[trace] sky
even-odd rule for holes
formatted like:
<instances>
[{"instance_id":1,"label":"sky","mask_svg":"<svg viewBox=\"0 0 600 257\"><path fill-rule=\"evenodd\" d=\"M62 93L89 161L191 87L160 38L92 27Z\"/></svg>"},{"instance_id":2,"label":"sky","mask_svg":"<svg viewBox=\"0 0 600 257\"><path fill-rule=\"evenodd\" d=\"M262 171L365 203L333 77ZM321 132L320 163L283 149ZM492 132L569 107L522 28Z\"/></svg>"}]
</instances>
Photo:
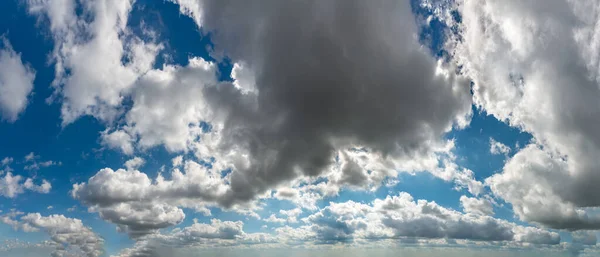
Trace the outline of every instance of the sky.
<instances>
[{"instance_id":1,"label":"sky","mask_svg":"<svg viewBox=\"0 0 600 257\"><path fill-rule=\"evenodd\" d=\"M600 4L595 0L289 0L9 0L0 2L0 256L173 257L218 256L346 256L469 257L598 256L597 238L600 225L600 134Z\"/></svg>"}]
</instances>

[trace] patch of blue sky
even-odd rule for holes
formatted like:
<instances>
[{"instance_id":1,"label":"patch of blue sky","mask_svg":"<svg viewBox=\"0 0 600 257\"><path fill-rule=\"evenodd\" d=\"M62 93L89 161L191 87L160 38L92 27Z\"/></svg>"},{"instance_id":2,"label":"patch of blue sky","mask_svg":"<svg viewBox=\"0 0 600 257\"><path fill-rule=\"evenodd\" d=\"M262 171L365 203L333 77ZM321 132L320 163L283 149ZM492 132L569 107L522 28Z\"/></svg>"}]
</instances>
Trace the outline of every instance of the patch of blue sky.
<instances>
[{"instance_id":1,"label":"patch of blue sky","mask_svg":"<svg viewBox=\"0 0 600 257\"><path fill-rule=\"evenodd\" d=\"M458 165L474 170L476 179L482 180L500 171L504 165L505 160L513 156L520 147L524 147L531 142L532 135L498 120L494 117L482 111L478 110L474 107L473 112L474 114L468 127L461 130L455 130L448 134L447 137L455 139L455 148L454 152L458 157L456 161ZM492 154L490 150L490 137L496 141L502 143L511 148L510 152L506 155L502 154Z\"/></svg>"}]
</instances>

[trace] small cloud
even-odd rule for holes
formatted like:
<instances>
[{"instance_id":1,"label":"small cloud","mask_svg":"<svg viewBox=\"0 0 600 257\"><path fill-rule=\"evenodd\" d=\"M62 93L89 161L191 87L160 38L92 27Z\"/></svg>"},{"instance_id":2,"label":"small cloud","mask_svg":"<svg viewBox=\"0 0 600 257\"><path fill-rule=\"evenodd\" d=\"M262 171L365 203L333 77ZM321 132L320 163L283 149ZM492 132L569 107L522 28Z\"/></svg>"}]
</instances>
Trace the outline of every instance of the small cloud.
<instances>
[{"instance_id":1,"label":"small cloud","mask_svg":"<svg viewBox=\"0 0 600 257\"><path fill-rule=\"evenodd\" d=\"M61 162L57 162L49 160L48 161L40 162L38 162L34 161L33 164L27 165L23 168L26 170L39 170L40 168L44 168L52 166L61 166L62 164Z\"/></svg>"},{"instance_id":2,"label":"small cloud","mask_svg":"<svg viewBox=\"0 0 600 257\"><path fill-rule=\"evenodd\" d=\"M40 157L38 156L36 156L34 152L31 152L24 157L25 161L25 162L29 162L33 161L38 158Z\"/></svg>"},{"instance_id":3,"label":"small cloud","mask_svg":"<svg viewBox=\"0 0 600 257\"><path fill-rule=\"evenodd\" d=\"M0 161L1 166L6 166L12 163L13 162L13 158L11 157L4 157L6 158L2 159L1 163Z\"/></svg>"},{"instance_id":4,"label":"small cloud","mask_svg":"<svg viewBox=\"0 0 600 257\"><path fill-rule=\"evenodd\" d=\"M502 154L506 155L511 152L511 148L506 145L502 143L497 141L494 139L490 137L490 153L492 153L494 155L498 155Z\"/></svg>"},{"instance_id":5,"label":"small cloud","mask_svg":"<svg viewBox=\"0 0 600 257\"><path fill-rule=\"evenodd\" d=\"M128 169L126 170L136 170L145 164L145 160L143 158L137 157L135 157L125 162L124 166Z\"/></svg>"},{"instance_id":6,"label":"small cloud","mask_svg":"<svg viewBox=\"0 0 600 257\"><path fill-rule=\"evenodd\" d=\"M51 205L47 207L48 210L52 210L54 207Z\"/></svg>"}]
</instances>

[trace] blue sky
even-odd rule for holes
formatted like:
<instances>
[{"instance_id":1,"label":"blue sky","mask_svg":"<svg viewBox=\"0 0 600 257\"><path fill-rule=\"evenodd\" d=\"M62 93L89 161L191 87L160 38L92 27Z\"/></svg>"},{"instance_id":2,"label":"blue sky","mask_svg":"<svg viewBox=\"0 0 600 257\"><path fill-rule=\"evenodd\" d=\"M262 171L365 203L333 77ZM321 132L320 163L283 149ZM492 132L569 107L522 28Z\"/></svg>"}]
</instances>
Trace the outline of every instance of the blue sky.
<instances>
[{"instance_id":1,"label":"blue sky","mask_svg":"<svg viewBox=\"0 0 600 257\"><path fill-rule=\"evenodd\" d=\"M0 256L196 256L197 252L213 256L268 256L284 251L301 256L347 256L348 250L358 256L437 256L440 250L453 256L589 256L597 255L596 230L600 228L600 202L593 197L598 176L595 153L600 153L600 140L596 140L598 75L594 9L571 1L554 0L543 13L534 9L544 1L514 1L488 0L475 3L457 0L348 1L250 2L159 0L96 0L28 1L0 1Z\"/></svg>"}]
</instances>

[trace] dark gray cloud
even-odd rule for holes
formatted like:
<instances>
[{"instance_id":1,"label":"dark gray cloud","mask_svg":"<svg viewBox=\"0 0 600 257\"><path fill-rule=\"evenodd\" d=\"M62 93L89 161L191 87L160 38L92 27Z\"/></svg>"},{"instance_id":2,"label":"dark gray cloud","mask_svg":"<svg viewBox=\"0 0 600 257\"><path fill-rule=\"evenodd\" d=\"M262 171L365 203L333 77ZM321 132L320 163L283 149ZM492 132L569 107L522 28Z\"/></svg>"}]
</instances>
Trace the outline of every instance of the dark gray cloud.
<instances>
[{"instance_id":1,"label":"dark gray cloud","mask_svg":"<svg viewBox=\"0 0 600 257\"><path fill-rule=\"evenodd\" d=\"M302 176L313 177L324 174L342 161L341 176L336 176L326 187L335 187L334 193L343 185L362 187L380 183L389 174L394 175L399 166L397 160L410 161L413 170L426 166L414 164L425 162L437 168L436 152L447 152L447 142L441 137L455 125L465 126L470 110L469 82L440 65L416 42L416 26L408 1L292 1L288 3L270 1L259 4L239 1L191 1L202 5L202 28L206 31L214 31L215 55L222 51L235 62L234 82L218 82L216 78L216 64L197 58L190 58L188 66L167 65L159 70L150 70L138 79L130 90L132 106L125 116L124 124L107 129L102 135L104 144L131 154L134 149L143 150L161 145L171 152L191 151L199 159L213 164L211 169L187 162L184 169L171 169L171 177L152 179L140 171L103 169L85 183L75 184L71 194L112 223L124 226L124 230L137 237L180 222L183 217L180 207L188 207L207 212L206 205L233 208L250 203L268 191ZM374 172L368 175L364 158L381 163ZM366 149L366 154L343 154L351 148ZM208 133L201 128L203 122L209 122L212 128ZM221 170L232 169L229 175L221 178ZM160 208L151 208L151 204L159 204Z\"/></svg>"},{"instance_id":2,"label":"dark gray cloud","mask_svg":"<svg viewBox=\"0 0 600 257\"><path fill-rule=\"evenodd\" d=\"M408 1L266 1L259 3L236 1L202 1L202 29L214 32L215 47L236 62L244 63L244 67L253 71L255 80L255 92L245 93L228 84L206 88L204 94L217 116L223 117L221 148L240 148L249 155L249 167L234 170L231 181L231 189L221 202L225 206L249 200L268 188L299 175L318 175L335 161L336 150L354 146L366 147L389 158L417 155L430 150L430 141L436 141L459 119L464 118L470 110L469 83L447 70L445 75L436 73L436 61L416 43L416 26ZM361 183L352 179L353 184Z\"/></svg>"}]
</instances>

